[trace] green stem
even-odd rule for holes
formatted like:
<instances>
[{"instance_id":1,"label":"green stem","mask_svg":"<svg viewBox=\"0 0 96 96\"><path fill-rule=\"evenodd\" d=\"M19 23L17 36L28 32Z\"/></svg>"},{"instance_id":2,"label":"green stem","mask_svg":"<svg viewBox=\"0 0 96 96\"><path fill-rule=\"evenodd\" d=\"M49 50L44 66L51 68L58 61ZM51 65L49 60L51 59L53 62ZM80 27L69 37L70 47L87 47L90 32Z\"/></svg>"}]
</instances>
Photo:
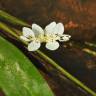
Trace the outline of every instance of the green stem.
<instances>
[{"instance_id":1,"label":"green stem","mask_svg":"<svg viewBox=\"0 0 96 96\"><path fill-rule=\"evenodd\" d=\"M96 44L95 43L85 42L85 44L89 46L94 47L96 48Z\"/></svg>"},{"instance_id":2,"label":"green stem","mask_svg":"<svg viewBox=\"0 0 96 96\"><path fill-rule=\"evenodd\" d=\"M81 82L82 82L75 78L74 76L72 76L70 73L67 72L67 71L63 68L61 66L59 66L60 65L55 62L55 61L53 61L53 60L43 53L44 53L38 50L38 51L36 51L38 53L38 55L40 55L42 57L42 59L46 60L47 62L49 62L51 65L58 69L59 71L62 72L63 75L65 75L65 76L74 82L82 88L87 91L87 92L90 93L92 96L96 96L96 93ZM15 36L16 38L20 38L19 37L14 35L14 32L11 29L10 30L6 30L6 29L10 29L7 26L4 25L3 23L0 23L0 27L2 27L3 30L7 31L8 33L10 33ZM9 16L8 18L6 18L6 20L10 18L12 19L12 17ZM20 23L20 25L24 25L26 23L22 24ZM16 23L13 18L13 21ZM7 28L5 28L5 27L7 27ZM31 26L29 25L29 26ZM4 27L4 26L6 26ZM2 24L3 24L3 25ZM2 25L2 26L1 25ZM3 26L3 27L2 26ZM11 30L11 31L10 31ZM13 32L13 33L12 33Z\"/></svg>"},{"instance_id":3,"label":"green stem","mask_svg":"<svg viewBox=\"0 0 96 96\"><path fill-rule=\"evenodd\" d=\"M13 31L14 29L15 31L18 30L13 28L13 29L12 31L12 29L5 24L1 22L0 23L0 29L6 31L7 32L13 36L18 40L19 40L26 45L28 44L28 43L20 39L20 37Z\"/></svg>"},{"instance_id":4,"label":"green stem","mask_svg":"<svg viewBox=\"0 0 96 96\"><path fill-rule=\"evenodd\" d=\"M96 56L96 51L91 50L87 48L83 48L82 50L87 53L93 56Z\"/></svg>"},{"instance_id":5,"label":"green stem","mask_svg":"<svg viewBox=\"0 0 96 96\"><path fill-rule=\"evenodd\" d=\"M17 34L14 33L11 29L7 27L7 25L1 22L0 23L0 29L2 29L7 32L14 36L14 37L18 38Z\"/></svg>"},{"instance_id":6,"label":"green stem","mask_svg":"<svg viewBox=\"0 0 96 96\"><path fill-rule=\"evenodd\" d=\"M30 27L30 25L22 21L11 15L1 10L0 11L0 18L1 18L8 21L13 24L19 25L26 26Z\"/></svg>"},{"instance_id":7,"label":"green stem","mask_svg":"<svg viewBox=\"0 0 96 96\"><path fill-rule=\"evenodd\" d=\"M96 93L92 90L86 86L80 81L73 76L69 73L63 68L60 66L50 58L40 51L39 50L37 51L39 55L40 54L44 59L45 60L46 60L57 69L64 75L68 78L74 82L82 88L84 89L93 96L96 96Z\"/></svg>"}]
</instances>

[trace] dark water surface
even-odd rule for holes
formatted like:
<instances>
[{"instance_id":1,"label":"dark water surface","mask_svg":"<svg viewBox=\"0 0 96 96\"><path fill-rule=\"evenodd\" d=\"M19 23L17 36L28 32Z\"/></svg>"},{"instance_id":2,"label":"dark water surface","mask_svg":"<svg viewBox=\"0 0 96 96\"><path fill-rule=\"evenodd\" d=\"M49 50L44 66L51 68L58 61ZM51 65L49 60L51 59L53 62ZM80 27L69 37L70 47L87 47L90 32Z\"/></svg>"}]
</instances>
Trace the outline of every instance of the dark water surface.
<instances>
[{"instance_id":1,"label":"dark water surface","mask_svg":"<svg viewBox=\"0 0 96 96\"><path fill-rule=\"evenodd\" d=\"M4 10L12 14L13 15L22 19L28 23L30 24L34 22L44 27L49 23L53 21L62 22L64 23L65 27L65 33L67 33L71 35L72 36L71 40L67 43L61 43L59 49L55 51L50 51L45 48L45 45L42 46L40 50L41 50L51 58L57 62L58 62L58 64L64 68L70 73L80 80L86 85L95 91L96 91L96 56L89 55L89 54L83 51L82 50L81 46L83 46L85 41L95 42L96 40L96 11L95 13L96 7L96 0L91 0L93 1L87 0L46 0L5 0L0 0L0 9ZM53 72L50 76L46 73L48 73L46 70L37 59L30 56L30 53L29 53L16 41L9 40L12 42L22 50L36 65L40 70L43 70L43 73L45 77L49 84L55 92L56 94L56 96L90 96L89 94L87 95L80 89L78 88L73 84L73 85L68 82L69 81L65 79L64 81L59 78L57 74L56 76L57 73ZM75 42L75 43L72 43L72 40ZM72 46L70 46L70 44L71 42L72 44ZM75 46L78 45L79 42L79 47ZM87 47L88 49L88 46L84 46ZM0 95L1 96L1 92Z\"/></svg>"}]
</instances>

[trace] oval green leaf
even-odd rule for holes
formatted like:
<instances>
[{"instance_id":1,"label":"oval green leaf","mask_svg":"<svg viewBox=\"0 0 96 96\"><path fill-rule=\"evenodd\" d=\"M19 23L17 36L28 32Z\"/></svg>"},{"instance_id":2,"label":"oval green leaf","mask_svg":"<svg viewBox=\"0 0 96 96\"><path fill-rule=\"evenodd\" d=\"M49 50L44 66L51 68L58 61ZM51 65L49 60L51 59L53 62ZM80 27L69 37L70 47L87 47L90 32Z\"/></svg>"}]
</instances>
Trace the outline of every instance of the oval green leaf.
<instances>
[{"instance_id":1,"label":"oval green leaf","mask_svg":"<svg viewBox=\"0 0 96 96\"><path fill-rule=\"evenodd\" d=\"M52 92L46 82L42 77L38 71L34 66L22 52L13 45L6 40L1 37L0 38L0 89L2 89L6 95L7 96L54 96Z\"/></svg>"}]
</instances>

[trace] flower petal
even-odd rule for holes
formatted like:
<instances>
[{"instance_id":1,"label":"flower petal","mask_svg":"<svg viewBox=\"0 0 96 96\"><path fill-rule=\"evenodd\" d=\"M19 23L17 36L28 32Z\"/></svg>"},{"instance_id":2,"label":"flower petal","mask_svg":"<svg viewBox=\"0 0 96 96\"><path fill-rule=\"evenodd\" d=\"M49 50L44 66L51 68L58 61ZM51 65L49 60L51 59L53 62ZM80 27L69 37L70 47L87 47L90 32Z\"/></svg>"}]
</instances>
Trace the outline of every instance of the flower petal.
<instances>
[{"instance_id":1,"label":"flower petal","mask_svg":"<svg viewBox=\"0 0 96 96\"><path fill-rule=\"evenodd\" d=\"M24 36L20 36L20 40L21 39L28 42L31 41Z\"/></svg>"},{"instance_id":2,"label":"flower petal","mask_svg":"<svg viewBox=\"0 0 96 96\"><path fill-rule=\"evenodd\" d=\"M40 42L32 41L34 42L29 43L28 46L28 51L35 51L39 49L41 45Z\"/></svg>"},{"instance_id":3,"label":"flower petal","mask_svg":"<svg viewBox=\"0 0 96 96\"><path fill-rule=\"evenodd\" d=\"M55 34L56 34L60 35L64 33L64 25L62 23L59 23L54 27L53 32Z\"/></svg>"},{"instance_id":4,"label":"flower petal","mask_svg":"<svg viewBox=\"0 0 96 96\"><path fill-rule=\"evenodd\" d=\"M45 27L45 34L52 34L53 30L56 25L56 22L51 22L50 24Z\"/></svg>"},{"instance_id":5,"label":"flower petal","mask_svg":"<svg viewBox=\"0 0 96 96\"><path fill-rule=\"evenodd\" d=\"M35 36L42 35L44 35L44 31L40 26L36 24L32 24L32 29L34 32Z\"/></svg>"},{"instance_id":6,"label":"flower petal","mask_svg":"<svg viewBox=\"0 0 96 96\"><path fill-rule=\"evenodd\" d=\"M29 37L30 36L34 37L34 31L33 33L32 29L25 27L23 27L23 34L25 37Z\"/></svg>"},{"instance_id":7,"label":"flower petal","mask_svg":"<svg viewBox=\"0 0 96 96\"><path fill-rule=\"evenodd\" d=\"M52 41L54 42L47 42L46 44L46 48L50 50L55 50L59 48L59 43L56 41Z\"/></svg>"},{"instance_id":8,"label":"flower petal","mask_svg":"<svg viewBox=\"0 0 96 96\"><path fill-rule=\"evenodd\" d=\"M71 38L71 36L66 34L62 35L61 35L59 39L60 42L67 41Z\"/></svg>"}]
</instances>

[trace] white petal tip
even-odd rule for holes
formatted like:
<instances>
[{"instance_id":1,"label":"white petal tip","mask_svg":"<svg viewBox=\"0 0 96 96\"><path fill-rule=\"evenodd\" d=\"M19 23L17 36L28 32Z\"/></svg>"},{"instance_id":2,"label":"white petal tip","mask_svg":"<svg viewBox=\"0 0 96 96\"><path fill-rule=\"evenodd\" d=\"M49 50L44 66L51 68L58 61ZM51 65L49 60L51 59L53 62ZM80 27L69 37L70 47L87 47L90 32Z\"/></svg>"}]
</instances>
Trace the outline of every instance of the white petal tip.
<instances>
[{"instance_id":1,"label":"white petal tip","mask_svg":"<svg viewBox=\"0 0 96 96\"><path fill-rule=\"evenodd\" d=\"M59 47L59 43L55 41L54 42L50 42L46 43L46 48L53 51L57 50Z\"/></svg>"},{"instance_id":2,"label":"white petal tip","mask_svg":"<svg viewBox=\"0 0 96 96\"><path fill-rule=\"evenodd\" d=\"M33 29L34 33L36 36L40 35L44 35L44 31L41 26L38 25L34 23L32 25L32 31Z\"/></svg>"},{"instance_id":3,"label":"white petal tip","mask_svg":"<svg viewBox=\"0 0 96 96\"><path fill-rule=\"evenodd\" d=\"M29 42L30 40L23 36L20 36L20 39L25 41Z\"/></svg>"},{"instance_id":4,"label":"white petal tip","mask_svg":"<svg viewBox=\"0 0 96 96\"><path fill-rule=\"evenodd\" d=\"M36 42L34 41L28 44L28 51L35 51L39 49L41 44L39 43L41 42Z\"/></svg>"}]
</instances>

